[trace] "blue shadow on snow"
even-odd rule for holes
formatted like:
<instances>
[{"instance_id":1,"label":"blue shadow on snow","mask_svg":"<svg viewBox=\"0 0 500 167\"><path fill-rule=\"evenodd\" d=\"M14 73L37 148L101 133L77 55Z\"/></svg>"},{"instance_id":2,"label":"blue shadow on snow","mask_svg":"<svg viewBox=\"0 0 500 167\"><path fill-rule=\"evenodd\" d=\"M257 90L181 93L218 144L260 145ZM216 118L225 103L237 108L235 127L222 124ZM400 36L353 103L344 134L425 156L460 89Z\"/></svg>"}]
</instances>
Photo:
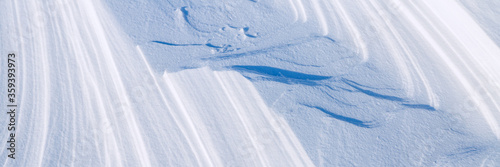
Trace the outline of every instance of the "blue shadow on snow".
<instances>
[{"instance_id":1,"label":"blue shadow on snow","mask_svg":"<svg viewBox=\"0 0 500 167\"><path fill-rule=\"evenodd\" d=\"M297 72L282 69L266 66L246 66L236 65L230 67L237 70L241 70L266 76L275 77L283 77L292 79L305 80L323 80L332 78L329 76L324 76L308 74Z\"/></svg>"},{"instance_id":2,"label":"blue shadow on snow","mask_svg":"<svg viewBox=\"0 0 500 167\"><path fill-rule=\"evenodd\" d=\"M398 97L387 95L380 94L357 86L355 85L361 85L355 82L344 78L345 79L342 79L343 82L361 92L367 95L377 98L387 100L400 102L404 102L405 100L399 97Z\"/></svg>"},{"instance_id":3,"label":"blue shadow on snow","mask_svg":"<svg viewBox=\"0 0 500 167\"><path fill-rule=\"evenodd\" d=\"M356 119L348 117L347 117L333 113L323 108L315 106L313 106L302 104L303 105L307 107L313 108L318 110L330 116L331 117L336 119L342 121L352 124L359 127L366 128L371 128L376 127L376 123L375 125L372 121L363 121Z\"/></svg>"}]
</instances>

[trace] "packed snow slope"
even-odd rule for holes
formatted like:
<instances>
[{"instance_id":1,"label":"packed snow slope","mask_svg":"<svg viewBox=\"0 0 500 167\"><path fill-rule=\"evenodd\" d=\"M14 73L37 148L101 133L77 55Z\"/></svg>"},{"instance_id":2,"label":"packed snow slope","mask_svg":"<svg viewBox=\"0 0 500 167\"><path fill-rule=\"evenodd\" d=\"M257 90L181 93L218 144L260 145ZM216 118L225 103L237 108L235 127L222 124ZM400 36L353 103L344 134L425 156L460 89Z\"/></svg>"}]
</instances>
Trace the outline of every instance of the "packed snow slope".
<instances>
[{"instance_id":1,"label":"packed snow slope","mask_svg":"<svg viewBox=\"0 0 500 167\"><path fill-rule=\"evenodd\" d=\"M17 88L18 102L15 160L8 157L9 151L6 144L2 144L0 163L3 166L314 166L295 135L283 118L276 115L266 104L250 81L238 73L225 71L215 72L207 68L188 70L175 73L155 73L148 65L140 47L136 47L117 25L112 17L99 1L59 1L49 2L27 1L2 1L2 52L15 52L18 56ZM6 142L11 132L2 128L1 139ZM1 119L1 124L7 126L9 119ZM7 63L5 55L1 63ZM6 93L2 90L2 97L7 97ZM6 76L2 69L2 79ZM7 87L3 81L2 87Z\"/></svg>"},{"instance_id":2,"label":"packed snow slope","mask_svg":"<svg viewBox=\"0 0 500 167\"><path fill-rule=\"evenodd\" d=\"M500 5L497 1L447 0L432 1L428 0L250 0L210 1L195 0L173 1L146 0L138 1L122 1L106 0L118 20L136 44L142 47L154 71L176 71L207 66L217 70L236 70L254 83L268 105L286 118L316 166L495 166L499 164L500 110L500 62L498 9Z\"/></svg>"},{"instance_id":3,"label":"packed snow slope","mask_svg":"<svg viewBox=\"0 0 500 167\"><path fill-rule=\"evenodd\" d=\"M494 1L450 0L230 0L214 1L192 0L175 1L148 0L30 1L0 0L1 63L4 68L9 51L18 54L18 106L16 137L16 160L8 159L6 145L2 146L0 162L5 166L380 166L498 166L500 162L500 41L497 22L499 3ZM6 72L2 69L0 86L7 87ZM6 141L10 132L2 128L0 140ZM0 119L1 126L7 125L9 119ZM0 97L7 97L6 91L1 91Z\"/></svg>"}]
</instances>

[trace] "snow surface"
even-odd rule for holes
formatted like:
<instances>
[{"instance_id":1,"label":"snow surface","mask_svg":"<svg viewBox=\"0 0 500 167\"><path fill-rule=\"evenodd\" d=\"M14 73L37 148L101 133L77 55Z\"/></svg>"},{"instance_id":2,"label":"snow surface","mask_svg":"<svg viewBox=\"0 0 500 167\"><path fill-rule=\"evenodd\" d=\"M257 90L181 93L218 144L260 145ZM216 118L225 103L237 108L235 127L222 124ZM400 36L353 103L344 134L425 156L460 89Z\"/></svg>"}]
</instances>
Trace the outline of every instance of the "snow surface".
<instances>
[{"instance_id":1,"label":"snow surface","mask_svg":"<svg viewBox=\"0 0 500 167\"><path fill-rule=\"evenodd\" d=\"M9 51L18 54L18 105L16 136L16 160L8 159L6 145L2 146L0 164L7 166L496 166L500 165L500 35L498 17L500 4L494 0L475 1L471 0L309 0L238 0L208 1L196 0L174 1L144 0L30 1L0 0L1 62L3 69ZM7 141L10 132L2 127L0 140ZM7 87L5 67L1 72L2 87ZM9 119L0 119L0 126L8 125ZM1 91L3 107L8 93Z\"/></svg>"}]
</instances>

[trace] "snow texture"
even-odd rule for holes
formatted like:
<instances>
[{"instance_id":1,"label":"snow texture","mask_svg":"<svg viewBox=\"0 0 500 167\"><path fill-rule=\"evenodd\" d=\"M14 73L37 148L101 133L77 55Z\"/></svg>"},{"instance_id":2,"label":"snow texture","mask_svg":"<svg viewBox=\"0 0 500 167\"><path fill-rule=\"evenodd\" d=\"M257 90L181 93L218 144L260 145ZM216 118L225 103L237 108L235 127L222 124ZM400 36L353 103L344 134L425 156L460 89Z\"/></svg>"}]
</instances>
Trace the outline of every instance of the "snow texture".
<instances>
[{"instance_id":1,"label":"snow texture","mask_svg":"<svg viewBox=\"0 0 500 167\"><path fill-rule=\"evenodd\" d=\"M6 74L7 53L18 53L18 105L16 136L16 160L8 158L7 145L0 145L0 163L4 166L496 166L500 165L500 37L498 17L500 4L494 0L350 0L226 0L214 1L192 0L175 1L143 0L106 0L68 1L0 0L1 88L7 88ZM3 127L10 121L2 116L0 138L6 142L10 133ZM8 93L0 91L1 105L7 111L4 98Z\"/></svg>"}]
</instances>

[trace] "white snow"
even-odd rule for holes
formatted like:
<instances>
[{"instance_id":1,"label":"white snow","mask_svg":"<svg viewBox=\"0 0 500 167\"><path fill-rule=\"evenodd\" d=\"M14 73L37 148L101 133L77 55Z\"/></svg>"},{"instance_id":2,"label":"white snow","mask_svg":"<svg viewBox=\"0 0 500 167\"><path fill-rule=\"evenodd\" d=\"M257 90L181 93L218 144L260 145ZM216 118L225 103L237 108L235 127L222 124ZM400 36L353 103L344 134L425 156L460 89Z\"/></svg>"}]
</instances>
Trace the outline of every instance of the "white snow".
<instances>
[{"instance_id":1,"label":"white snow","mask_svg":"<svg viewBox=\"0 0 500 167\"><path fill-rule=\"evenodd\" d=\"M140 48L133 45L115 24L112 18L98 1L78 1L57 4L55 14L39 27L28 24L33 34L24 34L22 30L10 35L9 40L23 39L20 50L16 52L20 57L20 77L21 83L19 104L16 159L2 158L4 166L176 166L247 166L311 166L312 163L287 123L269 109L251 83L237 72L214 72L207 68L165 74L161 76L152 71ZM12 2L15 7L11 15L30 15L24 12L42 12L30 7L20 10L25 3L16 4ZM9 17L11 23L25 24L23 20ZM6 145L2 145L2 155L8 156ZM8 136L8 131L2 130L2 136Z\"/></svg>"},{"instance_id":2,"label":"white snow","mask_svg":"<svg viewBox=\"0 0 500 167\"><path fill-rule=\"evenodd\" d=\"M0 0L1 87L7 88L7 53L17 53L17 67L16 160L9 158L8 144L0 145L0 163L4 166L498 166L500 162L500 34L498 28L499 3L494 0L477 1L469 0L350 0L284 0L165 1L153 0L130 1L106 0L68 1ZM5 128L9 121L7 116L0 119L0 138L5 144L11 132ZM7 112L7 91L0 91L2 110Z\"/></svg>"}]
</instances>

